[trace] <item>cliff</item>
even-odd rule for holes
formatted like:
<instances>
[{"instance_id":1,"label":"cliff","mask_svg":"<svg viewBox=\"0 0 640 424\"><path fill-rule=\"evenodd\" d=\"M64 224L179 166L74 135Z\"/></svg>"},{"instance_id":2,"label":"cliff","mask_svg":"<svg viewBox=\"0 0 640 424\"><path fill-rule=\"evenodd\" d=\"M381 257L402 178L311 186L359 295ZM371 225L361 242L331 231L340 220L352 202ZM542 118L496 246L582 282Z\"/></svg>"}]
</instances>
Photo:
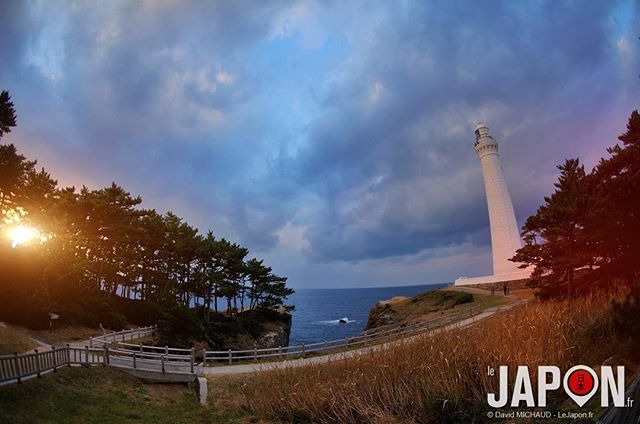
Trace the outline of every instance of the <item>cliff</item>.
<instances>
[{"instance_id":1,"label":"cliff","mask_svg":"<svg viewBox=\"0 0 640 424\"><path fill-rule=\"evenodd\" d=\"M231 318L217 316L216 322L212 322L208 332L209 338L209 345L218 349L227 349L242 350L258 348L269 348L281 346L288 346L292 321L290 314L269 310L253 310L242 312Z\"/></svg>"},{"instance_id":2,"label":"cliff","mask_svg":"<svg viewBox=\"0 0 640 424\"><path fill-rule=\"evenodd\" d=\"M466 305L474 303L478 298L484 295L476 295L461 291L439 289L426 292L410 298L404 297L395 297L389 300L380 301L375 304L370 311L367 324L365 330L396 324L409 324L426 320L432 318L437 315L446 313L461 305Z\"/></svg>"},{"instance_id":3,"label":"cliff","mask_svg":"<svg viewBox=\"0 0 640 424\"><path fill-rule=\"evenodd\" d=\"M284 347L289 345L289 341L291 328L291 320L289 315L289 320L286 322L271 322L263 324L263 328L264 334L256 340L256 348L269 348Z\"/></svg>"}]
</instances>

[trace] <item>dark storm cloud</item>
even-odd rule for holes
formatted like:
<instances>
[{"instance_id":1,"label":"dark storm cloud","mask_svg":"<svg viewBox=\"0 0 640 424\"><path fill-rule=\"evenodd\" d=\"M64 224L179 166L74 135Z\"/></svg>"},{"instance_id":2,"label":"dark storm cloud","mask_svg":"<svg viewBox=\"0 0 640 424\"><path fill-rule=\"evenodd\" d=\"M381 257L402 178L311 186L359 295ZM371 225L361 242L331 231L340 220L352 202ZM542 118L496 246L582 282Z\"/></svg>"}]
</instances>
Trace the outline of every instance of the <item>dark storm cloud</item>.
<instances>
[{"instance_id":1,"label":"dark storm cloud","mask_svg":"<svg viewBox=\"0 0 640 424\"><path fill-rule=\"evenodd\" d=\"M324 113L312 126L309 148L301 161L307 177L325 190L332 214L310 226L311 245L317 256L334 259L361 259L411 253L428 247L461 244L486 226L487 218L478 164L472 150L473 119L481 118L488 122L504 148L508 175L533 172L543 161L559 162L564 157L585 151L580 131L558 147L553 132L599 119L624 88L616 74L618 60L610 32L616 3L594 2L580 4L555 2L530 4L503 2L488 3L449 3L444 7L388 8L385 17L364 34L375 38L370 47L351 66L341 84L325 99ZM512 192L525 193L531 200L525 210L528 214L550 187L548 175L544 187L526 187L512 180ZM367 104L377 83L381 89L377 105ZM511 130L507 140L500 140L505 129ZM367 187L376 178L382 182ZM443 191L431 185L446 185ZM521 193L513 197L522 201Z\"/></svg>"},{"instance_id":2,"label":"dark storm cloud","mask_svg":"<svg viewBox=\"0 0 640 424\"><path fill-rule=\"evenodd\" d=\"M172 209L205 231L208 227L265 255L291 244L313 261L359 261L416 255L422 258L459 255L489 243L487 214L479 165L472 148L474 120L483 119L498 141L519 221L534 211L554 179L556 163L578 154L594 161L614 139L639 97L638 4L631 2L335 2L116 2L70 4L2 2L0 87L12 91L21 124L12 135L15 142L68 184L104 185L114 179L159 210Z\"/></svg>"}]
</instances>

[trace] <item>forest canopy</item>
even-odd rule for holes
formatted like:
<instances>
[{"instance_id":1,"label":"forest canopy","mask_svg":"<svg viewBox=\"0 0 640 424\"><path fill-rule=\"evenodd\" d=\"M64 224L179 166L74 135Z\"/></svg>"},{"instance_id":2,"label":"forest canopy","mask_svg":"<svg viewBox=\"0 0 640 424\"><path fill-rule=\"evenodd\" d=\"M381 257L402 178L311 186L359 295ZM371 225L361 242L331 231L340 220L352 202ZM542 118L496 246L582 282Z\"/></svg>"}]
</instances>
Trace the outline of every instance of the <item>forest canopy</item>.
<instances>
[{"instance_id":1,"label":"forest canopy","mask_svg":"<svg viewBox=\"0 0 640 424\"><path fill-rule=\"evenodd\" d=\"M122 326L128 321L141 323L156 322L169 311L176 311L175 316L193 318L187 311L195 311L203 323L210 323L212 310L230 315L238 310L288 310L283 301L294 291L286 286L286 277L277 276L263 261L251 257L248 249L224 238L217 238L211 230L203 234L172 212L162 213L143 207L141 198L132 195L116 183L101 189L63 187L33 160L21 155L13 144L0 144L0 319L36 326L46 325L50 313L57 313L63 321L91 325L104 324L112 328ZM0 95L0 137L5 137L17 123L16 114L9 94L4 90Z\"/></svg>"}]
</instances>

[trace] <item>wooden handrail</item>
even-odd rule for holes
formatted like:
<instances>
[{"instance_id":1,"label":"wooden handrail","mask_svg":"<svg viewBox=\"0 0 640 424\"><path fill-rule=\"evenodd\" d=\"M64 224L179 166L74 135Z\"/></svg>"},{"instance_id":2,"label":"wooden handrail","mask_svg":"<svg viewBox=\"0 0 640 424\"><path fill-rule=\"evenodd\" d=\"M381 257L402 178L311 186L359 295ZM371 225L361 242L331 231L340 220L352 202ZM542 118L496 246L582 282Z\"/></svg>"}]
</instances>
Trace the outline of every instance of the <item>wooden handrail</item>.
<instances>
[{"instance_id":1,"label":"wooden handrail","mask_svg":"<svg viewBox=\"0 0 640 424\"><path fill-rule=\"evenodd\" d=\"M157 330L157 326L153 325L152 326L142 327L131 329L123 330L116 332L107 333L100 336L91 337L89 343L89 347L93 347L97 344L103 344L119 342L124 342L127 340L127 336L132 336L137 334L137 337L129 337L128 340L132 340L136 338L141 338L151 334Z\"/></svg>"},{"instance_id":2,"label":"wooden handrail","mask_svg":"<svg viewBox=\"0 0 640 424\"><path fill-rule=\"evenodd\" d=\"M138 345L118 342L114 347L109 347L107 340L113 336L120 337L124 334L129 334L155 331L155 325L106 335L105 340L91 339L104 343L101 348L86 346L82 348L69 346L43 351L30 352L19 354L0 356L0 383L15 381L19 383L25 378L41 375L65 365L108 365L128 369L140 368L164 373L187 374L195 374L196 370L195 352L194 348L188 349ZM470 317L482 311L480 307L476 306L419 324L401 325L388 329L366 333L347 338L293 346L261 349L214 351L203 351L203 366L209 361L226 362L230 364L234 361L249 360L257 361L263 359L302 356L311 353L332 351L348 347L356 348L384 342L405 336L416 335L426 331L444 328L458 320ZM122 359L131 359L131 365L126 362L122 363Z\"/></svg>"},{"instance_id":3,"label":"wooden handrail","mask_svg":"<svg viewBox=\"0 0 640 424\"><path fill-rule=\"evenodd\" d=\"M302 356L306 354L334 350L346 347L352 347L386 341L395 337L420 333L452 324L454 320L468 318L482 311L478 305L472 307L422 323L406 325L400 324L391 328L365 333L348 338L283 347L241 350L209 351L204 351L204 361L223 361L229 363L234 361L249 360L256 361L260 359L287 356Z\"/></svg>"}]
</instances>

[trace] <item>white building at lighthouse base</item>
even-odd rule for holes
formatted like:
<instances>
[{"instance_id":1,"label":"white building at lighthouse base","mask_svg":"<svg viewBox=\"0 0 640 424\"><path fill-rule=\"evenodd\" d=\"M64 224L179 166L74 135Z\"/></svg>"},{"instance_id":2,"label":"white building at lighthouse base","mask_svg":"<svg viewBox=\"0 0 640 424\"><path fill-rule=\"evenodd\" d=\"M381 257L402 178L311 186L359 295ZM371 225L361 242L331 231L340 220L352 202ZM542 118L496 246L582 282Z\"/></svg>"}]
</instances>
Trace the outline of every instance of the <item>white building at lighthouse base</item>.
<instances>
[{"instance_id":1,"label":"white building at lighthouse base","mask_svg":"<svg viewBox=\"0 0 640 424\"><path fill-rule=\"evenodd\" d=\"M526 279L529 278L532 272L530 269L517 269L512 272L478 277L460 277L454 281L454 286L476 285L481 284L485 284L498 283L510 281Z\"/></svg>"}]
</instances>

